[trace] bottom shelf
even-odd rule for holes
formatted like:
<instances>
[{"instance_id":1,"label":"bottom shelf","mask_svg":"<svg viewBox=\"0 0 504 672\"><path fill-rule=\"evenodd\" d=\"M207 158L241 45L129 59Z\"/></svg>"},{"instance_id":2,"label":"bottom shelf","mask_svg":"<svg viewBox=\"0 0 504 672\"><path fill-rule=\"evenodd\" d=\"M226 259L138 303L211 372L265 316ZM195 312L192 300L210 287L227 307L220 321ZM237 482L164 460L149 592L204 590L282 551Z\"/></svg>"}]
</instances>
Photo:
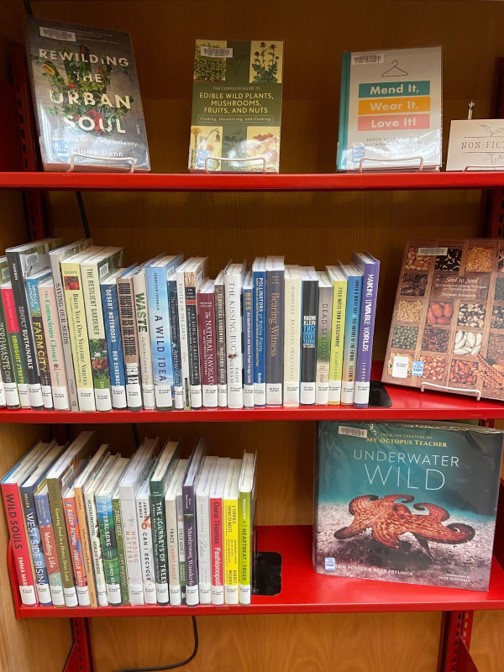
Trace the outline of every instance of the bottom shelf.
<instances>
[{"instance_id":1,"label":"bottom shelf","mask_svg":"<svg viewBox=\"0 0 504 672\"><path fill-rule=\"evenodd\" d=\"M417 611L468 611L494 609L504 609L504 570L495 557L493 558L490 591L484 592L411 585L398 583L324 576L318 574L312 569L311 554L312 526L271 526L257 528L257 546L260 552L275 551L282 555L282 588L280 594L273 596L253 596L251 606L198 606L194 607L138 606L87 608L26 607L19 604L19 592L16 588L16 611L20 618L58 617L165 616L309 613L349 613Z\"/></svg>"}]
</instances>

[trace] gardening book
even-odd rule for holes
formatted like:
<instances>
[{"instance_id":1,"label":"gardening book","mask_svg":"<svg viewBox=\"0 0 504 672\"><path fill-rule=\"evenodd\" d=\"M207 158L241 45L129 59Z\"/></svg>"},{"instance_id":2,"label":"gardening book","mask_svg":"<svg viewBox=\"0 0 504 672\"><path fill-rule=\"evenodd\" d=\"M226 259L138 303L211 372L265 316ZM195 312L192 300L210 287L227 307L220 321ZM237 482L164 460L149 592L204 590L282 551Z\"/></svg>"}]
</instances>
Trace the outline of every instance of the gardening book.
<instances>
[{"instance_id":1,"label":"gardening book","mask_svg":"<svg viewBox=\"0 0 504 672\"><path fill-rule=\"evenodd\" d=\"M421 388L447 391L500 400L504 399L504 242L500 239L438 239L409 241L404 251L382 378L385 382Z\"/></svg>"},{"instance_id":2,"label":"gardening book","mask_svg":"<svg viewBox=\"0 0 504 672\"><path fill-rule=\"evenodd\" d=\"M391 50L379 50L371 52L344 52L342 62L342 69L337 166L338 170L387 169L439 169L441 165L442 135L441 113L442 107L441 47Z\"/></svg>"},{"instance_id":3,"label":"gardening book","mask_svg":"<svg viewBox=\"0 0 504 672\"><path fill-rule=\"evenodd\" d=\"M379 423L321 422L319 427L315 472L316 490L313 558L316 571L327 575L374 579L475 590L488 590L500 477L503 436L500 431L467 424L445 423Z\"/></svg>"},{"instance_id":4,"label":"gardening book","mask_svg":"<svg viewBox=\"0 0 504 672\"><path fill-rule=\"evenodd\" d=\"M189 171L255 172L279 172L280 138L282 98L283 41L235 41L197 39L195 47L192 116L189 151Z\"/></svg>"},{"instance_id":5,"label":"gardening book","mask_svg":"<svg viewBox=\"0 0 504 672\"><path fill-rule=\"evenodd\" d=\"M149 171L150 164L145 125L137 73L129 34L109 30L61 23L29 17L26 24L26 35L29 65L43 167L47 171L86 170L122 170Z\"/></svg>"}]
</instances>

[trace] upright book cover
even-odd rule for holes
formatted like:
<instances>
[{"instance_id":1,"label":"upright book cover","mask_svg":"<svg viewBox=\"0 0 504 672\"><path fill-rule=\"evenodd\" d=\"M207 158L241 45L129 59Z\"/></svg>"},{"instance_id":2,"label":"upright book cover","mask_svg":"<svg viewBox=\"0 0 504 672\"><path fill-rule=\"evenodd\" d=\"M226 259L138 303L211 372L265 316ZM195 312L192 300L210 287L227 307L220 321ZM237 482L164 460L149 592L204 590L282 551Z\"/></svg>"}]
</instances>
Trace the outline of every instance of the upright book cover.
<instances>
[{"instance_id":1,"label":"upright book cover","mask_svg":"<svg viewBox=\"0 0 504 672\"><path fill-rule=\"evenodd\" d=\"M338 170L386 169L439 169L441 165L442 137L442 98L441 47L391 50L378 50L370 52L344 52L342 60L342 68L337 165Z\"/></svg>"},{"instance_id":2,"label":"upright book cover","mask_svg":"<svg viewBox=\"0 0 504 672\"><path fill-rule=\"evenodd\" d=\"M500 400L504 399L504 242L500 239L436 239L409 241L405 247L396 296L382 378L384 382L426 389L440 390Z\"/></svg>"},{"instance_id":3,"label":"upright book cover","mask_svg":"<svg viewBox=\"0 0 504 672\"><path fill-rule=\"evenodd\" d=\"M69 169L149 171L150 164L145 125L136 67L129 35L121 32L57 22L29 17L26 26L26 35L29 65L43 167L49 171L65 171Z\"/></svg>"},{"instance_id":4,"label":"upright book cover","mask_svg":"<svg viewBox=\"0 0 504 672\"><path fill-rule=\"evenodd\" d=\"M428 424L324 422L319 425L315 473L316 486L314 540L314 564L317 572L336 576L366 578L487 591L489 582L501 464L502 433L496 430L463 424L433 423Z\"/></svg>"},{"instance_id":5,"label":"upright book cover","mask_svg":"<svg viewBox=\"0 0 504 672\"><path fill-rule=\"evenodd\" d=\"M282 96L283 41L236 41L197 39L195 47L192 117L189 152L189 171L256 172L279 172L280 140Z\"/></svg>"}]
</instances>

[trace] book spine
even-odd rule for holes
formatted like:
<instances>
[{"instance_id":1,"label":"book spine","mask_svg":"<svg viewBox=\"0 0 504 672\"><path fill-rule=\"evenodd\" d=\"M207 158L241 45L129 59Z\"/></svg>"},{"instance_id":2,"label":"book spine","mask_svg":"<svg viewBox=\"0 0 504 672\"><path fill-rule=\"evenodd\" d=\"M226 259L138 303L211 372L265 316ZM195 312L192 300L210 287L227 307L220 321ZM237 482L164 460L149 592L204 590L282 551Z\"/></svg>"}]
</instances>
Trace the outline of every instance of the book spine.
<instances>
[{"instance_id":1,"label":"book spine","mask_svg":"<svg viewBox=\"0 0 504 672\"><path fill-rule=\"evenodd\" d=\"M89 541L91 550L98 606L108 606L107 591L103 563L95 498L92 493L84 492L84 499L89 535Z\"/></svg>"},{"instance_id":2,"label":"book spine","mask_svg":"<svg viewBox=\"0 0 504 672\"><path fill-rule=\"evenodd\" d=\"M106 589L108 603L112 606L117 606L122 604L119 563L113 510L112 505L112 499L104 495L95 496L96 508L102 555L103 567Z\"/></svg>"},{"instance_id":3,"label":"book spine","mask_svg":"<svg viewBox=\"0 0 504 672\"><path fill-rule=\"evenodd\" d=\"M130 604L135 606L144 604L144 594L142 574L142 567L137 520L136 501L131 498L126 499L121 493L120 498L121 514L123 525L124 548L127 566L128 582L128 591Z\"/></svg>"},{"instance_id":4,"label":"book spine","mask_svg":"<svg viewBox=\"0 0 504 672\"><path fill-rule=\"evenodd\" d=\"M73 569L73 575L79 606L90 606L90 599L85 570L85 566L82 547L75 497L63 497L62 502L65 519L71 557L71 562Z\"/></svg>"},{"instance_id":5,"label":"book spine","mask_svg":"<svg viewBox=\"0 0 504 672\"><path fill-rule=\"evenodd\" d=\"M172 606L179 606L181 603L181 592L179 566L178 543L177 514L176 499L170 499L165 501L166 517L167 548L168 556L169 600Z\"/></svg>"},{"instance_id":6,"label":"book spine","mask_svg":"<svg viewBox=\"0 0 504 672\"><path fill-rule=\"evenodd\" d=\"M136 329L134 309L134 300L132 279L128 278L118 278L117 283L117 288L121 329L123 350L126 376L126 391L128 408L134 411L141 410L142 406L142 401L140 375L138 345L136 334Z\"/></svg>"},{"instance_id":7,"label":"book spine","mask_svg":"<svg viewBox=\"0 0 504 672\"><path fill-rule=\"evenodd\" d=\"M156 409L155 391L151 345L151 337L147 301L147 293L145 269L133 276L133 285L135 297L135 312L140 364L140 369L142 385L142 395L144 408L148 410Z\"/></svg>"},{"instance_id":8,"label":"book spine","mask_svg":"<svg viewBox=\"0 0 504 672\"><path fill-rule=\"evenodd\" d=\"M199 597L197 553L197 544L196 535L197 531L196 522L195 499L194 486L184 486L182 490L184 538L186 577L186 601L187 605L192 606L199 604Z\"/></svg>"},{"instance_id":9,"label":"book spine","mask_svg":"<svg viewBox=\"0 0 504 672\"><path fill-rule=\"evenodd\" d=\"M26 366L22 353L22 348L21 337L14 299L13 291L11 287L2 287L1 291L5 314L6 326L14 367L14 374L18 389L20 404L22 408L30 408L30 402L28 390L28 382Z\"/></svg>"},{"instance_id":10,"label":"book spine","mask_svg":"<svg viewBox=\"0 0 504 672\"><path fill-rule=\"evenodd\" d=\"M347 281L343 279L333 281L333 301L330 354L329 381L329 386L328 403L338 405L341 403L342 386L344 343L346 314L347 292Z\"/></svg>"},{"instance_id":11,"label":"book spine","mask_svg":"<svg viewBox=\"0 0 504 672\"><path fill-rule=\"evenodd\" d=\"M146 273L148 305L150 328L153 373L155 396L155 405L158 410L170 410L173 406L173 370L169 319L168 310L168 293L166 275L166 268L148 267Z\"/></svg>"},{"instance_id":12,"label":"book spine","mask_svg":"<svg viewBox=\"0 0 504 672\"><path fill-rule=\"evenodd\" d=\"M344 52L342 56L342 63L341 86L339 124L337 154L337 170L347 170L348 138L349 108L351 52Z\"/></svg>"},{"instance_id":13,"label":"book spine","mask_svg":"<svg viewBox=\"0 0 504 672\"><path fill-rule=\"evenodd\" d=\"M172 345L172 359L174 387L174 405L175 409L182 410L184 407L184 400L182 380L181 346L180 337L178 308L177 287L177 283L176 279L171 279L167 280L168 290L169 320Z\"/></svg>"},{"instance_id":14,"label":"book spine","mask_svg":"<svg viewBox=\"0 0 504 672\"><path fill-rule=\"evenodd\" d=\"M2 297L0 295L0 365L7 407L13 409L21 407L15 375L14 362L11 351L11 345L8 333Z\"/></svg>"},{"instance_id":15,"label":"book spine","mask_svg":"<svg viewBox=\"0 0 504 672\"><path fill-rule=\"evenodd\" d=\"M101 291L103 312L110 371L112 399L112 406L116 409L123 409L127 408L125 369L122 345L121 330L117 290L116 284L112 285L101 285Z\"/></svg>"},{"instance_id":16,"label":"book spine","mask_svg":"<svg viewBox=\"0 0 504 672\"><path fill-rule=\"evenodd\" d=\"M216 350L217 372L218 398L218 407L227 407L227 363L226 340L225 292L224 284L215 284L215 309L216 331Z\"/></svg>"},{"instance_id":17,"label":"book spine","mask_svg":"<svg viewBox=\"0 0 504 672\"><path fill-rule=\"evenodd\" d=\"M49 587L53 606L65 606L65 600L58 558L56 551L56 543L50 510L49 500L47 492L34 494L35 506L38 520L41 542L48 574Z\"/></svg>"},{"instance_id":18,"label":"book spine","mask_svg":"<svg viewBox=\"0 0 504 672\"><path fill-rule=\"evenodd\" d=\"M210 498L210 505L211 546L211 600L213 605L224 605L224 562L223 539L223 525L222 498Z\"/></svg>"},{"instance_id":19,"label":"book spine","mask_svg":"<svg viewBox=\"0 0 504 672\"><path fill-rule=\"evenodd\" d=\"M183 399L183 404L184 408L190 408L189 387L189 356L187 336L187 315L185 301L185 279L183 270L176 270L177 293L180 343L181 353L181 372Z\"/></svg>"},{"instance_id":20,"label":"book spine","mask_svg":"<svg viewBox=\"0 0 504 672\"><path fill-rule=\"evenodd\" d=\"M242 340L242 278L240 274L225 274L225 298L226 332L227 370L228 400L228 408L243 408L243 363Z\"/></svg>"},{"instance_id":21,"label":"book spine","mask_svg":"<svg viewBox=\"0 0 504 672\"><path fill-rule=\"evenodd\" d=\"M254 327L253 306L253 288L251 286L243 289L242 306L243 304L243 363L244 367L243 374L243 395L244 407L249 408L253 408L255 404L254 371L254 354L253 350L254 344L254 335L253 331Z\"/></svg>"},{"instance_id":22,"label":"book spine","mask_svg":"<svg viewBox=\"0 0 504 672\"><path fill-rule=\"evenodd\" d=\"M252 533L252 515L251 508L252 498L250 492L240 492L239 496L238 511L239 561L239 604L249 605L251 601L252 567L252 549L251 545Z\"/></svg>"},{"instance_id":23,"label":"book spine","mask_svg":"<svg viewBox=\"0 0 504 672\"><path fill-rule=\"evenodd\" d=\"M33 489L21 487L21 497L26 530L30 544L31 555L37 594L40 604L48 606L52 604L47 568L41 544L40 530L36 514Z\"/></svg>"},{"instance_id":24,"label":"book spine","mask_svg":"<svg viewBox=\"0 0 504 672\"><path fill-rule=\"evenodd\" d=\"M65 517L62 502L60 486L58 479L48 479L47 483L50 507L56 544L56 549L61 575L66 607L74 607L78 605L77 593L73 577L72 562L65 521Z\"/></svg>"},{"instance_id":25,"label":"book spine","mask_svg":"<svg viewBox=\"0 0 504 672\"><path fill-rule=\"evenodd\" d=\"M319 405L327 405L329 398L329 373L330 363L331 341L332 314L333 302L333 286L319 287L318 300L317 329L316 356L316 394L315 403Z\"/></svg>"},{"instance_id":26,"label":"book spine","mask_svg":"<svg viewBox=\"0 0 504 672\"><path fill-rule=\"evenodd\" d=\"M75 411L79 410L75 371L74 373L72 350L70 338L69 326L67 317L65 296L59 260L57 256L51 256L51 268L57 305L58 321L60 327L68 388L69 400L71 410Z\"/></svg>"},{"instance_id":27,"label":"book spine","mask_svg":"<svg viewBox=\"0 0 504 672\"><path fill-rule=\"evenodd\" d=\"M86 508L82 488L75 489L75 499L80 533L85 575L86 575L90 606L94 608L98 606L96 587L94 576L93 559L86 516Z\"/></svg>"},{"instance_id":28,"label":"book spine","mask_svg":"<svg viewBox=\"0 0 504 672\"><path fill-rule=\"evenodd\" d=\"M30 314L24 281L21 268L21 261L19 253L13 251L7 253L7 257L14 299L17 315L22 346L21 355L26 366L26 374L28 385L28 391L31 407L38 409L43 408L43 398L35 346L34 336L30 319Z\"/></svg>"},{"instance_id":29,"label":"book spine","mask_svg":"<svg viewBox=\"0 0 504 672\"><path fill-rule=\"evenodd\" d=\"M266 270L266 400L266 404L271 405L282 405L283 401L283 327L284 305L284 271L278 269Z\"/></svg>"},{"instance_id":30,"label":"book spine","mask_svg":"<svg viewBox=\"0 0 504 672\"><path fill-rule=\"evenodd\" d=\"M197 298L198 307L199 339L200 364L202 387L202 404L207 408L216 408L218 404L217 361L216 334L215 303L215 292L204 293L199 292Z\"/></svg>"},{"instance_id":31,"label":"book spine","mask_svg":"<svg viewBox=\"0 0 504 672\"><path fill-rule=\"evenodd\" d=\"M318 289L318 282L314 280L303 280L302 285L302 331L301 354L301 371L300 404L314 404L316 397L316 374L317 356L316 347L317 325Z\"/></svg>"},{"instance_id":32,"label":"book spine","mask_svg":"<svg viewBox=\"0 0 504 672\"><path fill-rule=\"evenodd\" d=\"M189 379L190 407L196 409L202 407L202 391L200 365L198 328L197 301L197 281L196 274L190 273L186 273L185 282L185 294L187 337L189 372Z\"/></svg>"},{"instance_id":33,"label":"book spine","mask_svg":"<svg viewBox=\"0 0 504 672\"><path fill-rule=\"evenodd\" d=\"M211 604L211 560L210 537L210 517L209 496L196 496L197 547L198 549L198 563L199 597L201 604Z\"/></svg>"},{"instance_id":34,"label":"book spine","mask_svg":"<svg viewBox=\"0 0 504 672\"><path fill-rule=\"evenodd\" d=\"M264 406L266 402L265 361L265 294L266 274L265 270L255 270L253 273L253 306L254 328L254 406Z\"/></svg>"},{"instance_id":35,"label":"book spine","mask_svg":"<svg viewBox=\"0 0 504 672\"><path fill-rule=\"evenodd\" d=\"M54 408L51 385L51 380L46 342L43 324L41 306L38 291L38 286L39 282L30 278L26 278L26 289L27 301L32 327L41 388L44 408L50 410Z\"/></svg>"},{"instance_id":36,"label":"book spine","mask_svg":"<svg viewBox=\"0 0 504 672\"><path fill-rule=\"evenodd\" d=\"M359 335L357 350L357 358L354 397L354 406L363 408L368 407L369 403L372 355L379 275L379 260L365 264L362 288L361 309Z\"/></svg>"},{"instance_id":37,"label":"book spine","mask_svg":"<svg viewBox=\"0 0 504 672\"><path fill-rule=\"evenodd\" d=\"M61 269L71 345L79 406L80 411L96 411L93 387L93 382L84 301L79 263L63 262L61 264Z\"/></svg>"},{"instance_id":38,"label":"book spine","mask_svg":"<svg viewBox=\"0 0 504 672\"><path fill-rule=\"evenodd\" d=\"M285 327L284 342L284 405L289 406L299 406L300 392L300 366L301 348L300 344L301 332L301 282L299 278L291 278L285 277L285 314L284 323Z\"/></svg>"},{"instance_id":39,"label":"book spine","mask_svg":"<svg viewBox=\"0 0 504 672\"><path fill-rule=\"evenodd\" d=\"M360 318L360 310L362 279L362 276L351 276L348 278L347 301L346 308L345 329L343 347L343 366L342 377L341 404L353 404L354 398L357 346Z\"/></svg>"},{"instance_id":40,"label":"book spine","mask_svg":"<svg viewBox=\"0 0 504 672\"><path fill-rule=\"evenodd\" d=\"M180 596L180 604L186 604L186 556L184 534L184 525L183 502L182 494L178 494L176 498L177 531L178 548L179 568Z\"/></svg>"},{"instance_id":41,"label":"book spine","mask_svg":"<svg viewBox=\"0 0 504 672\"><path fill-rule=\"evenodd\" d=\"M55 293L53 285L47 286L43 286L39 285L39 299L41 307L42 319L47 347L48 360L52 385L52 394L55 410L70 410L70 403L68 391L66 370L60 329L58 319L58 312Z\"/></svg>"},{"instance_id":42,"label":"book spine","mask_svg":"<svg viewBox=\"0 0 504 672\"><path fill-rule=\"evenodd\" d=\"M150 503L151 517L152 540L154 559L154 564L156 591L156 600L158 604L163 605L169 604L168 563L168 558L164 498L162 492L158 491L153 493L151 489Z\"/></svg>"},{"instance_id":43,"label":"book spine","mask_svg":"<svg viewBox=\"0 0 504 672\"><path fill-rule=\"evenodd\" d=\"M239 554L238 549L238 499L223 499L223 532L224 554L224 601L226 605L239 604L238 583Z\"/></svg>"},{"instance_id":44,"label":"book spine","mask_svg":"<svg viewBox=\"0 0 504 672\"><path fill-rule=\"evenodd\" d=\"M119 566L119 575L121 594L121 605L129 605L128 579L124 543L123 528L120 503L119 497L113 497L113 508L114 522L116 537Z\"/></svg>"},{"instance_id":45,"label":"book spine","mask_svg":"<svg viewBox=\"0 0 504 672\"><path fill-rule=\"evenodd\" d=\"M88 340L96 409L103 412L112 410L112 404L110 372L100 289L100 273L108 268L108 264L102 265L90 263L81 267L81 273L87 325Z\"/></svg>"}]
</instances>

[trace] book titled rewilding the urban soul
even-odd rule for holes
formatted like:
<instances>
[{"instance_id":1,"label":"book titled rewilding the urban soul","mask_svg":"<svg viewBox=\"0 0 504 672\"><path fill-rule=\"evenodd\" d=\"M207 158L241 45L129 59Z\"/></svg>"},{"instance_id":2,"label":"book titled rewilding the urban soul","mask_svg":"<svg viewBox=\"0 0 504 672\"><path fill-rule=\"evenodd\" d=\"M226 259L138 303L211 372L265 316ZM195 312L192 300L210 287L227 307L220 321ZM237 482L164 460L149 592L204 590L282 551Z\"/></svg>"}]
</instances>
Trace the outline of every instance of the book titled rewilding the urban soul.
<instances>
[{"instance_id":1,"label":"book titled rewilding the urban soul","mask_svg":"<svg viewBox=\"0 0 504 672\"><path fill-rule=\"evenodd\" d=\"M496 430L458 423L382 423L322 422L319 427L315 477L316 483L314 542L314 565L317 572L335 576L363 578L478 590L488 590L493 546L502 449L502 433Z\"/></svg>"},{"instance_id":2,"label":"book titled rewilding the urban soul","mask_svg":"<svg viewBox=\"0 0 504 672\"><path fill-rule=\"evenodd\" d=\"M283 41L229 41L196 39L194 70L192 116L189 155L189 171L252 172L279 172L282 93Z\"/></svg>"},{"instance_id":3,"label":"book titled rewilding the urban soul","mask_svg":"<svg viewBox=\"0 0 504 672\"><path fill-rule=\"evenodd\" d=\"M27 20L26 33L29 65L43 167L47 171L86 170L125 170L146 171L151 170L143 111L136 68L129 34L102 29L66 24L31 17Z\"/></svg>"}]
</instances>

